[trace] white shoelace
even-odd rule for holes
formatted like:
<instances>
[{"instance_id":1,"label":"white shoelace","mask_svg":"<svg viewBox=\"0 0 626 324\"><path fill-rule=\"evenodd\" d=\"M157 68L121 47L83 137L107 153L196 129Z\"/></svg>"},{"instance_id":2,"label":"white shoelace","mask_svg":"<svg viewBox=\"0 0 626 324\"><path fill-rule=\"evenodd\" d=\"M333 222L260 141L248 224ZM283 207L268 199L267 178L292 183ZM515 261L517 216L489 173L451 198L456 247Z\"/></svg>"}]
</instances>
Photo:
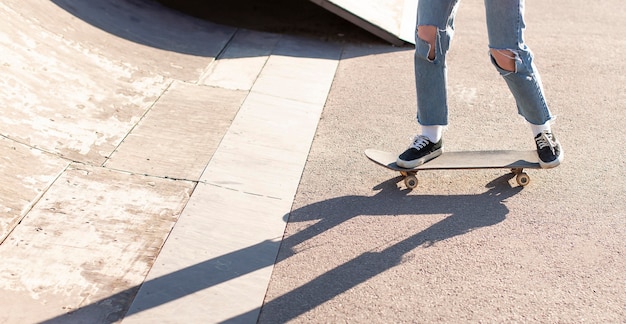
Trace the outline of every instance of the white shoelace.
<instances>
[{"instance_id":1,"label":"white shoelace","mask_svg":"<svg viewBox=\"0 0 626 324\"><path fill-rule=\"evenodd\" d=\"M548 147L554 152L554 148L556 145L552 138L551 134L547 133L542 133L540 137L536 140L537 146L541 149Z\"/></svg>"},{"instance_id":2,"label":"white shoelace","mask_svg":"<svg viewBox=\"0 0 626 324\"><path fill-rule=\"evenodd\" d=\"M415 148L418 150L420 150L426 146L430 143L430 140L426 137L422 135L417 135L413 140L413 144L412 142L411 147Z\"/></svg>"}]
</instances>

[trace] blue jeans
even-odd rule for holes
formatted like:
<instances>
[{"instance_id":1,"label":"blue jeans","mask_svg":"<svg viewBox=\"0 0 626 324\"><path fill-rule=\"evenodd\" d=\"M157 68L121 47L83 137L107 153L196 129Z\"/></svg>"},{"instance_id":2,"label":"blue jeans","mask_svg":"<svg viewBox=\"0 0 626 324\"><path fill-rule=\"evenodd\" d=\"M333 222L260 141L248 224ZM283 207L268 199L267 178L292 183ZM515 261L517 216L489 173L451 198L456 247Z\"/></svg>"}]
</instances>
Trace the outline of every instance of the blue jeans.
<instances>
[{"instance_id":1,"label":"blue jeans","mask_svg":"<svg viewBox=\"0 0 626 324\"><path fill-rule=\"evenodd\" d=\"M531 124L540 125L544 124L552 118L544 97L544 93L540 77L534 64L532 53L524 41L523 34L525 28L524 15L524 0L484 0L486 12L489 42L490 49L512 51L515 59L516 71L510 72L499 67L492 56L491 61L505 80L517 103L518 112ZM446 54L449 48L454 32L454 19L460 0L419 0L418 9L417 26L436 26L438 30L435 49L435 57L432 61L428 58L430 44L416 36L415 63L416 88L418 101L417 118L420 125L448 125L447 87L446 72Z\"/></svg>"}]
</instances>

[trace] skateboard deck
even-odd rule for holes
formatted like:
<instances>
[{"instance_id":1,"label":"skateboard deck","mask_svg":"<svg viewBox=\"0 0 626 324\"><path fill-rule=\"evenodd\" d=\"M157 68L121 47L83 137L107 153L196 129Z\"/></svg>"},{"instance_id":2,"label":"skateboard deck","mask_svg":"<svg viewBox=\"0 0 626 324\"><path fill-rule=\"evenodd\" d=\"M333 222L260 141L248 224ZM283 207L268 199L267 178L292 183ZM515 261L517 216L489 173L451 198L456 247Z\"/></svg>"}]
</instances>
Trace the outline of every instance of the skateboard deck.
<instances>
[{"instance_id":1,"label":"skateboard deck","mask_svg":"<svg viewBox=\"0 0 626 324\"><path fill-rule=\"evenodd\" d=\"M521 186L525 186L530 182L530 178L524 169L539 169L540 167L536 151L495 150L491 151L470 151L444 152L438 157L414 168L410 169L400 167L396 164L397 154L373 149L367 149L364 154L374 162L389 169L400 172L404 179L405 185L410 189L416 188L418 181L415 173L421 170L443 170L466 169L510 169L516 176L517 183Z\"/></svg>"}]
</instances>

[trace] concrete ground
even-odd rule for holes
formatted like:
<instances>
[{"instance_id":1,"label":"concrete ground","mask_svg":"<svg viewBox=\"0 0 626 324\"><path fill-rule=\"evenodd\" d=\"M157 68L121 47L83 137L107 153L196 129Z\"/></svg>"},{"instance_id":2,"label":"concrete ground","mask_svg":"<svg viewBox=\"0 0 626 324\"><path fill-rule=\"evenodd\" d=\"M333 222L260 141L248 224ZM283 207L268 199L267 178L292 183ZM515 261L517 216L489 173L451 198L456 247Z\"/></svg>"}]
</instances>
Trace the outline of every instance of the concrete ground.
<instances>
[{"instance_id":1,"label":"concrete ground","mask_svg":"<svg viewBox=\"0 0 626 324\"><path fill-rule=\"evenodd\" d=\"M229 21L201 21L148 1L101 1L96 3L67 0L45 2L8 0L0 3L0 48L2 55L0 138L0 302L2 323L242 323L541 322L622 323L626 321L626 232L624 114L626 99L623 54L626 9L614 0L591 7L581 0L527 3L527 41L535 53L551 109L558 117L555 129L565 149L565 162L554 170L529 170L532 182L522 189L501 170L421 172L417 189L408 192L395 174L368 161L362 153L368 148L402 151L415 131L415 102L411 47L392 47L320 12L315 13L329 30L309 32L296 22L278 31ZM446 133L446 150L532 149L533 143L505 85L489 62L482 1L466 0L461 5L449 65L450 128Z\"/></svg>"}]
</instances>

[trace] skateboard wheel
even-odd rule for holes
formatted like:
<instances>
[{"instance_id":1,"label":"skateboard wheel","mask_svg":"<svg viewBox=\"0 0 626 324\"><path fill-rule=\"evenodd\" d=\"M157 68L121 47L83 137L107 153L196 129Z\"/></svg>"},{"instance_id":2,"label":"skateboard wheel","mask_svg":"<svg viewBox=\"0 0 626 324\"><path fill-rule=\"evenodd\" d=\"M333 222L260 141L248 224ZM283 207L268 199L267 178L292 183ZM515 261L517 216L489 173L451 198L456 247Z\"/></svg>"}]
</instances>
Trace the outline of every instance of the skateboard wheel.
<instances>
[{"instance_id":1,"label":"skateboard wheel","mask_svg":"<svg viewBox=\"0 0 626 324\"><path fill-rule=\"evenodd\" d=\"M530 178L528 174L523 172L522 173L518 173L516 177L516 180L519 186L525 186L529 184L530 182Z\"/></svg>"},{"instance_id":2,"label":"skateboard wheel","mask_svg":"<svg viewBox=\"0 0 626 324\"><path fill-rule=\"evenodd\" d=\"M418 184L418 180L416 176L414 175L409 175L405 177L404 182L407 188L412 189L416 188Z\"/></svg>"}]
</instances>

